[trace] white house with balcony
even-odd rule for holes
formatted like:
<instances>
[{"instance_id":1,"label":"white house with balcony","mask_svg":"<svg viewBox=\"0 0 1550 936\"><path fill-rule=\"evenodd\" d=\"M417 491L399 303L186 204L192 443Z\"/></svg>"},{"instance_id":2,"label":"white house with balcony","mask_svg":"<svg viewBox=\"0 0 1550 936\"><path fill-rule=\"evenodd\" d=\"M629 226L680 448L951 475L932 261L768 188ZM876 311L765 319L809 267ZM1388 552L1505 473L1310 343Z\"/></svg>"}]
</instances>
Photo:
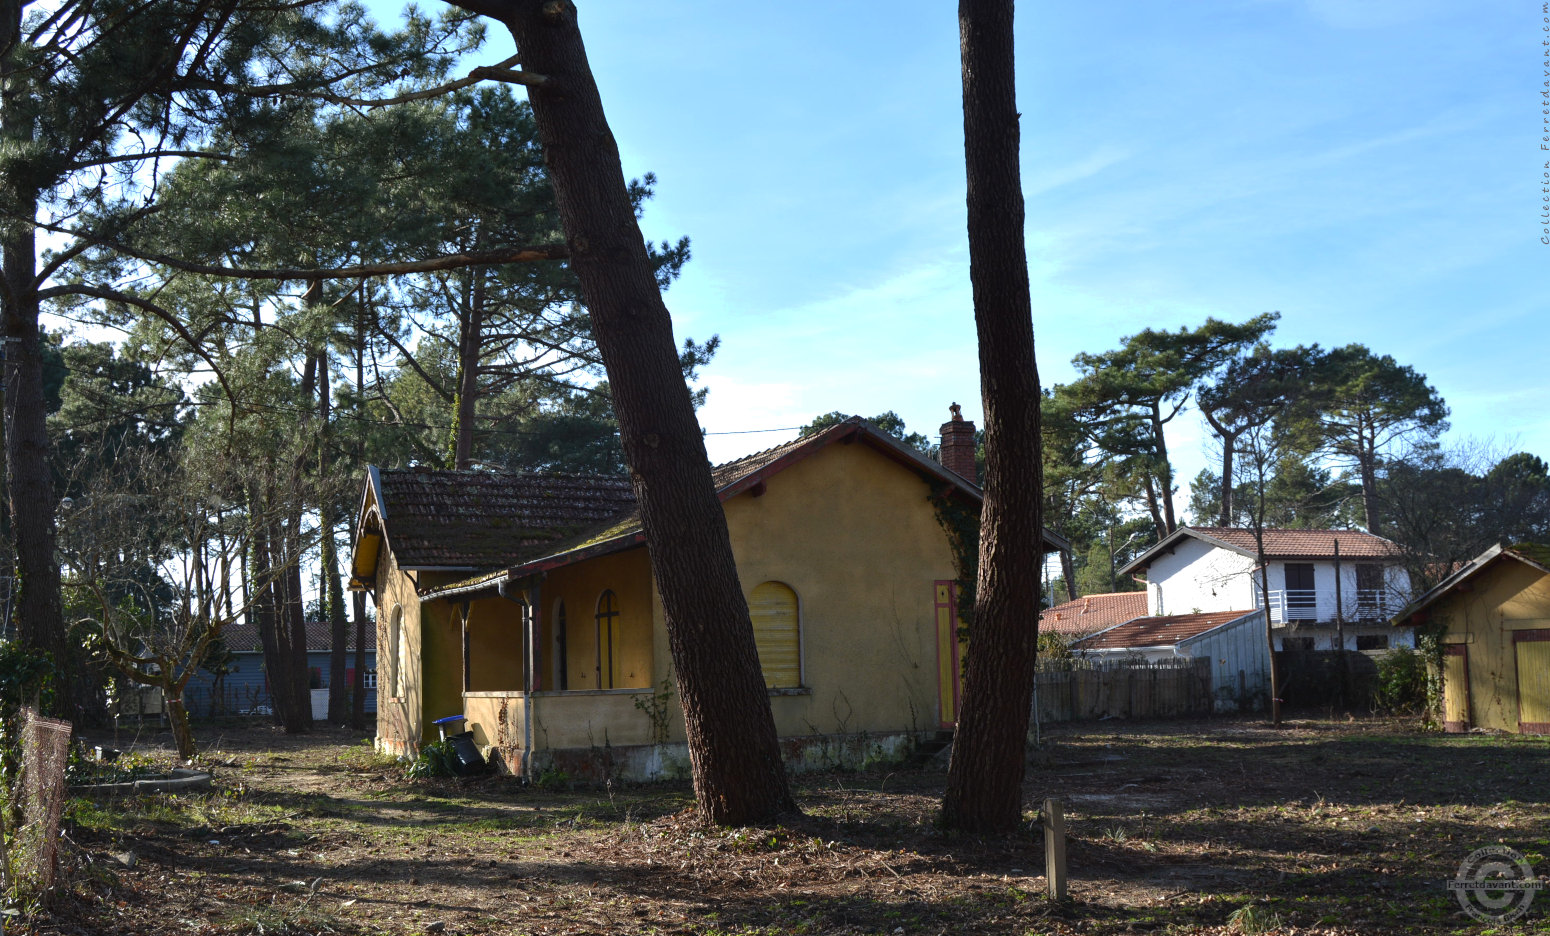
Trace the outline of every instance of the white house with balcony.
<instances>
[{"instance_id":1,"label":"white house with balcony","mask_svg":"<svg viewBox=\"0 0 1550 936\"><path fill-rule=\"evenodd\" d=\"M1410 599L1410 581L1393 542L1361 531L1266 529L1262 533L1269 589L1268 608L1276 650L1336 650L1337 636L1343 629L1347 650L1382 650L1400 646L1414 646L1414 630L1387 623ZM1250 529L1183 526L1122 568L1121 574L1145 575L1149 616L1257 610L1265 605L1256 557L1260 554L1254 532Z\"/></svg>"}]
</instances>

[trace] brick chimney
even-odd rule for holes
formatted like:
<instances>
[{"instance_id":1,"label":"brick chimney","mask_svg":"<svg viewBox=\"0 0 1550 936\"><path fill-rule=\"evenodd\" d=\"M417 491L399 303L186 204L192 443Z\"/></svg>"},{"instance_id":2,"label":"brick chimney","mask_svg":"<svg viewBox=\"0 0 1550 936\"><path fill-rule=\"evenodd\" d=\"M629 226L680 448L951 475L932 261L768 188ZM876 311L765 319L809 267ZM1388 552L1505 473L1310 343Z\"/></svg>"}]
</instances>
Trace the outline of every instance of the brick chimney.
<instances>
[{"instance_id":1,"label":"brick chimney","mask_svg":"<svg viewBox=\"0 0 1550 936\"><path fill-rule=\"evenodd\" d=\"M942 465L972 483L977 483L975 433L975 424L962 418L960 405L954 402L950 405L951 419L941 425L940 461Z\"/></svg>"}]
</instances>

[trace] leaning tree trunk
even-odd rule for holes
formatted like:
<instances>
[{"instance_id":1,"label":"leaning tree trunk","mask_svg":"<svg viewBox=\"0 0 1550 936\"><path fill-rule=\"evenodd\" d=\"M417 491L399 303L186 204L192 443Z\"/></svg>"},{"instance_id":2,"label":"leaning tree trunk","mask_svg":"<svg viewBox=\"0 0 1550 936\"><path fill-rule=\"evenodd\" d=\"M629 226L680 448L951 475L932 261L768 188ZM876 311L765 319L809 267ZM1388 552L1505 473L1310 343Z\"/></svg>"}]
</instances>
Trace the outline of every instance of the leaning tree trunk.
<instances>
[{"instance_id":1,"label":"leaning tree trunk","mask_svg":"<svg viewBox=\"0 0 1550 936\"><path fill-rule=\"evenodd\" d=\"M979 575L962 704L943 802L943 823L949 827L971 832L1000 833L1016 830L1022 817L1022 784L1036 660L1040 570L1042 564L1040 410L1024 238L1024 209L1020 186L1018 117L1015 100L1012 0L960 0L959 14L962 63L969 245L985 419L986 469L980 532Z\"/></svg>"},{"instance_id":2,"label":"leaning tree trunk","mask_svg":"<svg viewBox=\"0 0 1550 936\"><path fill-rule=\"evenodd\" d=\"M530 100L570 252L612 391L623 446L640 510L654 578L660 595L682 705L699 816L719 824L744 824L793 810L748 611L734 563L725 518L712 483L705 446L679 362L669 313L662 299L626 187L618 154L585 53L574 5L565 0L453 0L461 7L499 19L512 31L525 71L545 78L530 90Z\"/></svg>"},{"instance_id":3,"label":"leaning tree trunk","mask_svg":"<svg viewBox=\"0 0 1550 936\"><path fill-rule=\"evenodd\" d=\"M54 711L75 722L78 673L64 630L54 512L56 507L50 469L36 275L36 238L32 222L37 210L37 193L15 179L0 179L0 215L11 219L0 232L0 265L3 269L4 290L0 297L0 316L3 320L3 366L6 469L11 527L15 538L16 603L14 609L20 643L33 652L50 656L60 677L55 680ZM13 0L0 1L0 144L23 151L31 145L33 129L18 53L23 4Z\"/></svg>"},{"instance_id":4,"label":"leaning tree trunk","mask_svg":"<svg viewBox=\"0 0 1550 936\"><path fill-rule=\"evenodd\" d=\"M1076 601L1078 597L1077 585L1075 579L1076 574L1072 557L1068 551L1061 551L1060 559L1062 570L1062 576L1065 581L1065 588L1068 601Z\"/></svg>"}]
</instances>

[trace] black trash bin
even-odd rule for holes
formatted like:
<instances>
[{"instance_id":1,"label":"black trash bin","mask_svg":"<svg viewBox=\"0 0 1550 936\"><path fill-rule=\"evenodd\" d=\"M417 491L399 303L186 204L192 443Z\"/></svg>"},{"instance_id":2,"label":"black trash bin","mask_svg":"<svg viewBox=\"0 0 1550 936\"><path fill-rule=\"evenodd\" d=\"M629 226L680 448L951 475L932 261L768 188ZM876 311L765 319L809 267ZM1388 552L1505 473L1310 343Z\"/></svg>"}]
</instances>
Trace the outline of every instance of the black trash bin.
<instances>
[{"instance_id":1,"label":"black trash bin","mask_svg":"<svg viewBox=\"0 0 1550 936\"><path fill-rule=\"evenodd\" d=\"M454 715L434 720L433 723L438 727L442 740L451 742L455 757L454 770L460 776L475 775L486 771L487 765L474 741L472 731L449 733L448 728L466 720L465 716Z\"/></svg>"},{"instance_id":2,"label":"black trash bin","mask_svg":"<svg viewBox=\"0 0 1550 936\"><path fill-rule=\"evenodd\" d=\"M449 737L455 756L455 771L461 776L476 775L486 771L487 765L473 739L473 731L465 731Z\"/></svg>"}]
</instances>

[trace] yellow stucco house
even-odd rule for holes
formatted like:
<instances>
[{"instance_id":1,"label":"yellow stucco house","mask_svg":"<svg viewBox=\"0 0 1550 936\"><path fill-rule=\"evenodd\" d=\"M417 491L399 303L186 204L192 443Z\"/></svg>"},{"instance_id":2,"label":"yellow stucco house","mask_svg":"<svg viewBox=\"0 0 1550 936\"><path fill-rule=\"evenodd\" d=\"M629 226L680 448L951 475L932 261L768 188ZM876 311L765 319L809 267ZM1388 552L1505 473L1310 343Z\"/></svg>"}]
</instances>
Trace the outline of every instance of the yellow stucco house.
<instances>
[{"instance_id":1,"label":"yellow stucco house","mask_svg":"<svg viewBox=\"0 0 1550 936\"><path fill-rule=\"evenodd\" d=\"M1550 548L1524 545L1510 548L1493 546L1458 570L1407 608L1395 621L1419 624L1430 622L1443 628L1443 714L1445 731L1460 732L1475 727L1519 733L1550 734Z\"/></svg>"},{"instance_id":2,"label":"yellow stucco house","mask_svg":"<svg viewBox=\"0 0 1550 936\"><path fill-rule=\"evenodd\" d=\"M476 743L510 772L646 777L687 772L687 757L662 613L629 483L624 478L369 469L355 534L350 587L370 591L378 611L378 749L406 754L436 736L435 720L461 714ZM959 695L955 562L932 496L977 509L981 492L972 482L862 421L853 418L819 433L713 469L752 618L776 726L789 762L797 766L902 755L917 738L953 725ZM954 414L943 461L973 475L972 427ZM1065 548L1064 542L1046 533L1046 550Z\"/></svg>"}]
</instances>

